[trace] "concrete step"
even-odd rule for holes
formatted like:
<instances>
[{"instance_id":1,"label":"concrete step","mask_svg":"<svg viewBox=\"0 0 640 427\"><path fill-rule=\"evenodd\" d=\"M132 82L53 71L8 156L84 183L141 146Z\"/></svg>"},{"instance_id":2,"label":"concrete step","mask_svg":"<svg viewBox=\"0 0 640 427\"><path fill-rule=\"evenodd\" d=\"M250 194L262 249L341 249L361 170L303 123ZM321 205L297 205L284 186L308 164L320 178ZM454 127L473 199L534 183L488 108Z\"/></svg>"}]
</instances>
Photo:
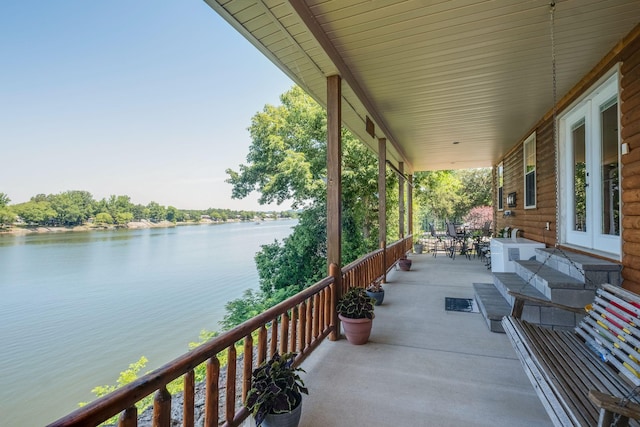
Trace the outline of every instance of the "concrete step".
<instances>
[{"instance_id":1,"label":"concrete step","mask_svg":"<svg viewBox=\"0 0 640 427\"><path fill-rule=\"evenodd\" d=\"M548 265L535 260L528 260L526 261L515 261L516 274L521 277L524 282L531 285L548 299L558 303L576 307L581 307L591 302L595 295L595 288L591 287L587 288L583 282L559 271Z\"/></svg>"},{"instance_id":2,"label":"concrete step","mask_svg":"<svg viewBox=\"0 0 640 427\"><path fill-rule=\"evenodd\" d=\"M535 324L539 324L554 329L572 329L582 318L582 316L557 308L527 302L523 310L522 319ZM509 290L545 300L550 300L548 298L516 273L494 273L494 283L500 294L504 296L507 303L512 307L515 299L507 293ZM569 290L567 292L579 292L581 291ZM593 299L593 295L589 301L590 303Z\"/></svg>"},{"instance_id":3,"label":"concrete step","mask_svg":"<svg viewBox=\"0 0 640 427\"><path fill-rule=\"evenodd\" d=\"M490 283L473 283L475 298L479 308L491 332L504 333L504 330L501 324L501 321L503 317L510 314L511 310L510 306L498 291L494 285Z\"/></svg>"},{"instance_id":4,"label":"concrete step","mask_svg":"<svg viewBox=\"0 0 640 427\"><path fill-rule=\"evenodd\" d=\"M609 283L616 286L620 286L621 282L621 272L622 266L616 263L604 260L583 254L564 251L554 248L540 248L536 250L536 260L545 264L552 268L570 276L586 284L587 288L595 288L604 283Z\"/></svg>"}]
</instances>

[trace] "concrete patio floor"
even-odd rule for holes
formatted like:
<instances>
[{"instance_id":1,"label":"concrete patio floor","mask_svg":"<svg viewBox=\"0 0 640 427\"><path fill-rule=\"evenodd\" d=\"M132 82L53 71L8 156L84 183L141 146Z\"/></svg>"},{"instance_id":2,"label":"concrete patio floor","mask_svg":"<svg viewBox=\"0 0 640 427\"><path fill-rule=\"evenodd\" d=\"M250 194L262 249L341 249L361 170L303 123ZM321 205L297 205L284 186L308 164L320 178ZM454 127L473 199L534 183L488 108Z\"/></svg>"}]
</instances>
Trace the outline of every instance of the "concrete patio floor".
<instances>
[{"instance_id":1,"label":"concrete patio floor","mask_svg":"<svg viewBox=\"0 0 640 427\"><path fill-rule=\"evenodd\" d=\"M324 341L301 365L307 372L303 377L310 393L304 400L301 427L354 426L547 426L551 424L506 336L490 332L480 313L447 312L444 307L445 297L473 298L472 282L491 282L491 274L479 260L460 257L453 260L439 254L436 259L429 254L413 255L413 268L408 272L394 270L389 274L384 303L377 308L371 338L367 345L357 346L349 344L344 337L337 342Z\"/></svg>"}]
</instances>

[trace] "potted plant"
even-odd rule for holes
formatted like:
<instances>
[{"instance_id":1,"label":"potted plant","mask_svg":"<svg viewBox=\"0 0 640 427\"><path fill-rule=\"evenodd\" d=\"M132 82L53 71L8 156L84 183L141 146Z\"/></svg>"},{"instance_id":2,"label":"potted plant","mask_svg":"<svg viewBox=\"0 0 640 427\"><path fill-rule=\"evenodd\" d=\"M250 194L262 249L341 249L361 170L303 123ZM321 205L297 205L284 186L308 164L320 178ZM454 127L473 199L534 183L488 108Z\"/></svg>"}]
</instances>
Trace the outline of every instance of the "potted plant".
<instances>
[{"instance_id":1,"label":"potted plant","mask_svg":"<svg viewBox=\"0 0 640 427\"><path fill-rule=\"evenodd\" d=\"M376 280L366 288L367 295L375 300L375 305L381 305L384 299L384 290L381 284L381 280Z\"/></svg>"},{"instance_id":2,"label":"potted plant","mask_svg":"<svg viewBox=\"0 0 640 427\"><path fill-rule=\"evenodd\" d=\"M252 388L248 391L244 406L254 415L257 426L272 427L297 427L301 416L302 393L308 394L308 390L298 374L299 371L305 372L302 368L294 367L296 353L288 353L280 356L277 352L272 358L264 362L252 372Z\"/></svg>"},{"instance_id":3,"label":"potted plant","mask_svg":"<svg viewBox=\"0 0 640 427\"><path fill-rule=\"evenodd\" d=\"M413 245L414 253L418 254L422 254L423 252L424 247L423 243L419 240Z\"/></svg>"},{"instance_id":4,"label":"potted plant","mask_svg":"<svg viewBox=\"0 0 640 427\"><path fill-rule=\"evenodd\" d=\"M401 270L405 271L409 271L411 267L412 263L412 260L407 258L406 254L399 259L398 264Z\"/></svg>"},{"instance_id":5,"label":"potted plant","mask_svg":"<svg viewBox=\"0 0 640 427\"><path fill-rule=\"evenodd\" d=\"M344 332L348 341L353 344L358 345L365 344L368 340L370 335L372 324L372 320L374 317L374 299L368 296L364 288L352 288L342 296L338 303L336 308L339 318L342 322Z\"/></svg>"}]
</instances>

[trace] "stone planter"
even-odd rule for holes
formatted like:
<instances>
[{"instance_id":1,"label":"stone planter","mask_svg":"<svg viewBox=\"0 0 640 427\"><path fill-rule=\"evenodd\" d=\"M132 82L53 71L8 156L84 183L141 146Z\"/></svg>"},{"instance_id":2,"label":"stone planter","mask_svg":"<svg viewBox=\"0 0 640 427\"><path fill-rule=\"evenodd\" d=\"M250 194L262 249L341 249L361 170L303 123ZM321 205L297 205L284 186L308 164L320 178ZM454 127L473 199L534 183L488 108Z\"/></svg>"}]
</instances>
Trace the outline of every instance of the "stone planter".
<instances>
[{"instance_id":1,"label":"stone planter","mask_svg":"<svg viewBox=\"0 0 640 427\"><path fill-rule=\"evenodd\" d=\"M298 427L300 421L301 415L301 409L302 403L298 404L291 412L279 414L268 414L260 426L264 427Z\"/></svg>"},{"instance_id":2,"label":"stone planter","mask_svg":"<svg viewBox=\"0 0 640 427\"><path fill-rule=\"evenodd\" d=\"M337 315L342 322L342 326L346 337L351 344L358 345L365 344L369 339L372 327L372 319L365 318L357 319L346 318L340 314Z\"/></svg>"},{"instance_id":3,"label":"stone planter","mask_svg":"<svg viewBox=\"0 0 640 427\"><path fill-rule=\"evenodd\" d=\"M418 254L422 254L423 252L424 247L423 244L419 243L415 243L413 247L414 249L414 253Z\"/></svg>"},{"instance_id":4,"label":"stone planter","mask_svg":"<svg viewBox=\"0 0 640 427\"><path fill-rule=\"evenodd\" d=\"M375 305L381 305L384 299L384 290L379 292L375 292L369 291L368 290L366 291L367 295L376 300Z\"/></svg>"}]
</instances>

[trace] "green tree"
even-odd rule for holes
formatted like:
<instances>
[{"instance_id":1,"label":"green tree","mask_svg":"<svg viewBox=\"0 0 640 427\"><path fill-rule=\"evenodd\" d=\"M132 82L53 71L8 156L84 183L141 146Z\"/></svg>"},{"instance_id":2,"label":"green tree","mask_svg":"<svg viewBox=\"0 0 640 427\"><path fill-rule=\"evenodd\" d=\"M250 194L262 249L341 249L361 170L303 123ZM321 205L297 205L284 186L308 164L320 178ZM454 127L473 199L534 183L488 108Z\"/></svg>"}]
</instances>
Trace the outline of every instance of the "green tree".
<instances>
[{"instance_id":1,"label":"green tree","mask_svg":"<svg viewBox=\"0 0 640 427\"><path fill-rule=\"evenodd\" d=\"M3 228L12 224L16 220L16 216L12 211L11 209L4 207L0 207L0 228Z\"/></svg>"},{"instance_id":2,"label":"green tree","mask_svg":"<svg viewBox=\"0 0 640 427\"><path fill-rule=\"evenodd\" d=\"M52 208L50 203L46 201L32 201L34 200L20 204L14 205L11 208L25 223L35 225L47 225L56 218L57 212Z\"/></svg>"},{"instance_id":3,"label":"green tree","mask_svg":"<svg viewBox=\"0 0 640 427\"><path fill-rule=\"evenodd\" d=\"M460 196L460 200L455 209L457 215L463 217L467 215L472 208L482 206L492 206L492 172L491 168L478 168L476 169L459 170L454 172L461 182Z\"/></svg>"},{"instance_id":4,"label":"green tree","mask_svg":"<svg viewBox=\"0 0 640 427\"><path fill-rule=\"evenodd\" d=\"M115 223L113 218L109 213L105 212L101 212L96 215L95 219L95 223L98 224L111 224Z\"/></svg>"},{"instance_id":5,"label":"green tree","mask_svg":"<svg viewBox=\"0 0 640 427\"><path fill-rule=\"evenodd\" d=\"M56 195L50 195L49 198L52 209L56 211L56 221L57 225L72 226L82 224L85 218L86 212L83 212L82 206L77 203L69 192Z\"/></svg>"},{"instance_id":6,"label":"green tree","mask_svg":"<svg viewBox=\"0 0 640 427\"><path fill-rule=\"evenodd\" d=\"M11 201L7 194L0 192L0 208L8 206L8 205L10 202Z\"/></svg>"},{"instance_id":7,"label":"green tree","mask_svg":"<svg viewBox=\"0 0 640 427\"><path fill-rule=\"evenodd\" d=\"M10 202L9 197L4 193L0 193L0 228L10 225L15 221L16 215L7 207Z\"/></svg>"},{"instance_id":8,"label":"green tree","mask_svg":"<svg viewBox=\"0 0 640 427\"><path fill-rule=\"evenodd\" d=\"M183 214L176 208L172 206L168 206L167 209L166 217L167 221L174 222L178 222L178 218L180 217L184 220L184 214Z\"/></svg>"},{"instance_id":9,"label":"green tree","mask_svg":"<svg viewBox=\"0 0 640 427\"><path fill-rule=\"evenodd\" d=\"M149 211L149 215L148 219L154 222L159 222L165 220L166 216L166 211L165 207L158 204L157 202L152 201L146 206Z\"/></svg>"},{"instance_id":10,"label":"green tree","mask_svg":"<svg viewBox=\"0 0 640 427\"><path fill-rule=\"evenodd\" d=\"M310 285L326 275L326 135L327 121L326 112L297 86L281 96L281 106L267 106L253 117L249 130L252 138L246 164L240 165L238 171L228 169L229 181L233 186L232 193L234 198L242 198L254 191L260 192L260 203L266 203L290 201L294 207L304 207L299 223L288 238L263 247L256 257L260 281L260 293L250 295L243 301L233 301L227 308L229 315L223 326L230 327L234 322L244 318L245 312L256 312L272 305ZM348 131L342 129L343 159L343 265L378 247L377 240L378 221L377 212L377 159ZM393 183L394 175L388 175L388 182Z\"/></svg>"},{"instance_id":11,"label":"green tree","mask_svg":"<svg viewBox=\"0 0 640 427\"><path fill-rule=\"evenodd\" d=\"M421 207L420 214L430 216L439 222L449 221L453 221L461 217L456 208L461 202L460 190L463 188L460 180L454 171L446 170L441 171L434 171L420 172L416 173L414 181L414 195L418 203Z\"/></svg>"},{"instance_id":12,"label":"green tree","mask_svg":"<svg viewBox=\"0 0 640 427\"><path fill-rule=\"evenodd\" d=\"M107 199L103 199L97 203L96 207L96 211L106 212L110 214L112 218L117 220L118 214L130 213L133 218L134 205L132 204L129 196L123 195L115 196L117 195L112 195Z\"/></svg>"},{"instance_id":13,"label":"green tree","mask_svg":"<svg viewBox=\"0 0 640 427\"><path fill-rule=\"evenodd\" d=\"M132 221L133 219L133 214L130 212L118 212L115 217L115 222L120 225L124 225Z\"/></svg>"}]
</instances>

